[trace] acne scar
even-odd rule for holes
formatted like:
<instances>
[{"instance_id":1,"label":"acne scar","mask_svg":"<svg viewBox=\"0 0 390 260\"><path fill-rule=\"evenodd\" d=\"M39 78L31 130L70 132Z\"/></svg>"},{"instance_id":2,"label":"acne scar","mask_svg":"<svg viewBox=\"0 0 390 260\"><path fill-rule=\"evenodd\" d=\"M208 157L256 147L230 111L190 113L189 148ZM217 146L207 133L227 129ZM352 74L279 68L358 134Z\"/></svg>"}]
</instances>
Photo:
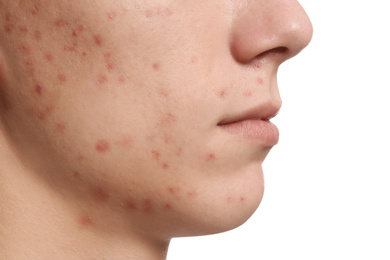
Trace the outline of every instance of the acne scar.
<instances>
[{"instance_id":1,"label":"acne scar","mask_svg":"<svg viewBox=\"0 0 390 260\"><path fill-rule=\"evenodd\" d=\"M101 46L102 46L103 39L102 38L100 35L94 35L93 38L96 45Z\"/></svg>"},{"instance_id":2,"label":"acne scar","mask_svg":"<svg viewBox=\"0 0 390 260\"><path fill-rule=\"evenodd\" d=\"M57 77L60 83L66 83L67 81L67 76L64 74L58 74Z\"/></svg>"},{"instance_id":3,"label":"acne scar","mask_svg":"<svg viewBox=\"0 0 390 260\"><path fill-rule=\"evenodd\" d=\"M104 140L100 140L95 144L95 148L98 152L103 153L105 153L109 151L110 151L110 143L108 141Z\"/></svg>"}]
</instances>

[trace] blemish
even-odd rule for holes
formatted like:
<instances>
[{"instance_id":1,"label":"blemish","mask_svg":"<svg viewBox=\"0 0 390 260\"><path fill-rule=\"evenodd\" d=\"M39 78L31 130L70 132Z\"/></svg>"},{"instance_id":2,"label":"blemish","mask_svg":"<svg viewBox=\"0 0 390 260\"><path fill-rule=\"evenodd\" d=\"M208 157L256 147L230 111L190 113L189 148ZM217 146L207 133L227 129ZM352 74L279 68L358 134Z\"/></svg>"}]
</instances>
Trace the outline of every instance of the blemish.
<instances>
[{"instance_id":1,"label":"blemish","mask_svg":"<svg viewBox=\"0 0 390 260\"><path fill-rule=\"evenodd\" d=\"M172 209L172 205L169 203L165 203L163 208L165 209L163 210L171 210Z\"/></svg>"},{"instance_id":2,"label":"blemish","mask_svg":"<svg viewBox=\"0 0 390 260\"><path fill-rule=\"evenodd\" d=\"M196 197L198 195L197 191L193 190L188 192L187 191L187 195L190 197Z\"/></svg>"},{"instance_id":3,"label":"blemish","mask_svg":"<svg viewBox=\"0 0 390 260\"><path fill-rule=\"evenodd\" d=\"M58 74L57 77L60 83L66 83L67 81L67 76L64 74Z\"/></svg>"},{"instance_id":4,"label":"blemish","mask_svg":"<svg viewBox=\"0 0 390 260\"><path fill-rule=\"evenodd\" d=\"M91 194L94 200L95 201L99 203L103 203L107 201L110 197L110 195L105 191L101 188L95 188L92 192L92 194Z\"/></svg>"},{"instance_id":5,"label":"blemish","mask_svg":"<svg viewBox=\"0 0 390 260\"><path fill-rule=\"evenodd\" d=\"M169 164L167 163L163 163L162 166L163 169L165 170L169 169Z\"/></svg>"},{"instance_id":6,"label":"blemish","mask_svg":"<svg viewBox=\"0 0 390 260\"><path fill-rule=\"evenodd\" d=\"M134 210L138 209L138 205L132 200L129 199L125 201L123 205L125 209L130 210Z\"/></svg>"},{"instance_id":7,"label":"blemish","mask_svg":"<svg viewBox=\"0 0 390 260\"><path fill-rule=\"evenodd\" d=\"M160 65L158 63L154 63L152 66L155 71L156 69L156 71L160 69Z\"/></svg>"},{"instance_id":8,"label":"blemish","mask_svg":"<svg viewBox=\"0 0 390 260\"><path fill-rule=\"evenodd\" d=\"M43 92L43 87L41 85L37 84L36 86L35 84L34 90L37 94L41 96Z\"/></svg>"},{"instance_id":9,"label":"blemish","mask_svg":"<svg viewBox=\"0 0 390 260\"><path fill-rule=\"evenodd\" d=\"M44 56L46 60L50 62L51 61L53 60L53 55L49 53L45 53Z\"/></svg>"},{"instance_id":10,"label":"blemish","mask_svg":"<svg viewBox=\"0 0 390 260\"><path fill-rule=\"evenodd\" d=\"M112 20L116 18L117 14L115 11L111 11L107 13L107 16L109 20Z\"/></svg>"},{"instance_id":11,"label":"blemish","mask_svg":"<svg viewBox=\"0 0 390 260\"><path fill-rule=\"evenodd\" d=\"M83 226L83 228L94 224L94 223L90 216L86 215L84 215L80 217L78 221L78 223L79 223L82 228Z\"/></svg>"},{"instance_id":12,"label":"blemish","mask_svg":"<svg viewBox=\"0 0 390 260\"><path fill-rule=\"evenodd\" d=\"M121 75L118 79L118 81L120 84L124 84L126 81L124 77L122 76Z\"/></svg>"},{"instance_id":13,"label":"blemish","mask_svg":"<svg viewBox=\"0 0 390 260\"><path fill-rule=\"evenodd\" d=\"M26 34L27 32L28 34L28 30L29 31L27 26L19 26L19 31Z\"/></svg>"},{"instance_id":14,"label":"blemish","mask_svg":"<svg viewBox=\"0 0 390 260\"><path fill-rule=\"evenodd\" d=\"M143 199L142 207L142 211L146 213L148 213L148 214L153 212L153 209L152 200L148 198L144 198L146 199Z\"/></svg>"},{"instance_id":15,"label":"blemish","mask_svg":"<svg viewBox=\"0 0 390 260\"><path fill-rule=\"evenodd\" d=\"M259 77L259 78L256 79L256 82L259 84L263 84L263 79Z\"/></svg>"},{"instance_id":16,"label":"blemish","mask_svg":"<svg viewBox=\"0 0 390 260\"><path fill-rule=\"evenodd\" d=\"M254 67L252 68L260 69L261 67L261 62L259 61L255 61L257 62L254 62L252 66Z\"/></svg>"},{"instance_id":17,"label":"blemish","mask_svg":"<svg viewBox=\"0 0 390 260\"><path fill-rule=\"evenodd\" d=\"M227 96L227 92L228 93L226 89L223 89L219 91L218 94L221 99L223 99Z\"/></svg>"},{"instance_id":18,"label":"blemish","mask_svg":"<svg viewBox=\"0 0 390 260\"><path fill-rule=\"evenodd\" d=\"M85 156L81 155L78 155L76 159L78 162L82 162L86 159Z\"/></svg>"},{"instance_id":19,"label":"blemish","mask_svg":"<svg viewBox=\"0 0 390 260\"><path fill-rule=\"evenodd\" d=\"M68 25L69 24L65 21L61 19L56 19L54 23L55 25L55 26L59 27L63 27Z\"/></svg>"},{"instance_id":20,"label":"blemish","mask_svg":"<svg viewBox=\"0 0 390 260\"><path fill-rule=\"evenodd\" d=\"M111 58L111 53L105 53L104 56L105 60L105 64L108 71L112 71L114 69L114 65Z\"/></svg>"},{"instance_id":21,"label":"blemish","mask_svg":"<svg viewBox=\"0 0 390 260\"><path fill-rule=\"evenodd\" d=\"M177 188L172 187L168 187L168 192L171 194L175 194L177 190Z\"/></svg>"},{"instance_id":22,"label":"blemish","mask_svg":"<svg viewBox=\"0 0 390 260\"><path fill-rule=\"evenodd\" d=\"M154 150L152 151L151 152L151 153L153 157L155 160L159 160L161 155L159 151Z\"/></svg>"},{"instance_id":23,"label":"blemish","mask_svg":"<svg viewBox=\"0 0 390 260\"><path fill-rule=\"evenodd\" d=\"M158 93L160 96L165 98L168 97L168 93L166 89L162 88L158 90Z\"/></svg>"},{"instance_id":24,"label":"blemish","mask_svg":"<svg viewBox=\"0 0 390 260\"><path fill-rule=\"evenodd\" d=\"M240 197L240 201L243 202L245 201L245 198L244 197Z\"/></svg>"},{"instance_id":25,"label":"blemish","mask_svg":"<svg viewBox=\"0 0 390 260\"><path fill-rule=\"evenodd\" d=\"M107 76L103 74L99 74L98 77L97 81L98 81L99 84L103 84L107 82L108 80Z\"/></svg>"},{"instance_id":26,"label":"blemish","mask_svg":"<svg viewBox=\"0 0 390 260\"><path fill-rule=\"evenodd\" d=\"M63 133L66 129L66 125L63 123L58 123L56 124L56 128L59 132Z\"/></svg>"},{"instance_id":27,"label":"blemish","mask_svg":"<svg viewBox=\"0 0 390 260\"><path fill-rule=\"evenodd\" d=\"M77 179L81 178L80 177L80 172L78 171L73 171L72 174L73 177Z\"/></svg>"},{"instance_id":28,"label":"blemish","mask_svg":"<svg viewBox=\"0 0 390 260\"><path fill-rule=\"evenodd\" d=\"M35 6L33 6L35 7L30 10L30 14L34 16L38 13L37 7Z\"/></svg>"},{"instance_id":29,"label":"blemish","mask_svg":"<svg viewBox=\"0 0 390 260\"><path fill-rule=\"evenodd\" d=\"M244 96L247 97L251 97L253 94L254 93L250 90L248 90L244 92Z\"/></svg>"},{"instance_id":30,"label":"blemish","mask_svg":"<svg viewBox=\"0 0 390 260\"><path fill-rule=\"evenodd\" d=\"M13 24L5 24L4 27L5 32L8 34L12 34L14 28Z\"/></svg>"},{"instance_id":31,"label":"blemish","mask_svg":"<svg viewBox=\"0 0 390 260\"><path fill-rule=\"evenodd\" d=\"M42 33L38 30L37 29L34 33L34 39L38 41L40 41L42 37Z\"/></svg>"},{"instance_id":32,"label":"blemish","mask_svg":"<svg viewBox=\"0 0 390 260\"><path fill-rule=\"evenodd\" d=\"M181 156L183 152L183 148L181 147L180 147L176 150L176 154L175 152L176 156L180 157Z\"/></svg>"},{"instance_id":33,"label":"blemish","mask_svg":"<svg viewBox=\"0 0 390 260\"><path fill-rule=\"evenodd\" d=\"M27 55L29 55L31 52L30 47L28 46L29 45L23 44L21 47L22 52Z\"/></svg>"},{"instance_id":34,"label":"blemish","mask_svg":"<svg viewBox=\"0 0 390 260\"><path fill-rule=\"evenodd\" d=\"M82 52L82 56L85 56L83 57L87 56L87 54L84 50L84 52Z\"/></svg>"},{"instance_id":35,"label":"blemish","mask_svg":"<svg viewBox=\"0 0 390 260\"><path fill-rule=\"evenodd\" d=\"M197 57L192 57L191 60L192 65L193 64L197 63L198 59Z\"/></svg>"},{"instance_id":36,"label":"blemish","mask_svg":"<svg viewBox=\"0 0 390 260\"><path fill-rule=\"evenodd\" d=\"M168 125L168 124L176 122L177 120L176 116L171 113L167 113L167 115L159 122L158 126L162 126L163 127Z\"/></svg>"},{"instance_id":37,"label":"blemish","mask_svg":"<svg viewBox=\"0 0 390 260\"><path fill-rule=\"evenodd\" d=\"M76 51L77 45L77 43L73 43L72 46L64 46L64 51L68 51L72 52Z\"/></svg>"},{"instance_id":38,"label":"blemish","mask_svg":"<svg viewBox=\"0 0 390 260\"><path fill-rule=\"evenodd\" d=\"M105 140L100 140L95 144L95 148L98 152L102 153L109 152L111 148L109 142Z\"/></svg>"},{"instance_id":39,"label":"blemish","mask_svg":"<svg viewBox=\"0 0 390 260\"><path fill-rule=\"evenodd\" d=\"M103 39L102 38L100 35L94 35L93 38L96 45L101 46L102 46Z\"/></svg>"},{"instance_id":40,"label":"blemish","mask_svg":"<svg viewBox=\"0 0 390 260\"><path fill-rule=\"evenodd\" d=\"M121 140L120 140L115 144L118 144L122 146L128 147L132 145L133 141L134 140L130 137L132 136L127 135L125 136L123 136Z\"/></svg>"},{"instance_id":41,"label":"blemish","mask_svg":"<svg viewBox=\"0 0 390 260\"><path fill-rule=\"evenodd\" d=\"M207 156L207 161L210 161L215 160L216 157L214 153L209 153Z\"/></svg>"}]
</instances>

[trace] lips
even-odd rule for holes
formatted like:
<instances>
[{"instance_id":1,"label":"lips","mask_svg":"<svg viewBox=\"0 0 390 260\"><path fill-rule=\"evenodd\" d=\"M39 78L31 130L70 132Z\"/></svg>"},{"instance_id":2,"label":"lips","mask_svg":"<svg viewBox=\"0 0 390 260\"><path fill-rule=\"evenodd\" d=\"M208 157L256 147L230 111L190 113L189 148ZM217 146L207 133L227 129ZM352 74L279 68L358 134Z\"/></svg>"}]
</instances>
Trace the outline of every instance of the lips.
<instances>
[{"instance_id":1,"label":"lips","mask_svg":"<svg viewBox=\"0 0 390 260\"><path fill-rule=\"evenodd\" d=\"M218 123L218 126L223 130L231 134L253 141L258 142L265 146L272 146L277 144L279 139L279 133L278 128L269 120L276 116L280 108L281 107L272 103L263 103L263 104L245 111L241 113L234 114L225 118Z\"/></svg>"}]
</instances>

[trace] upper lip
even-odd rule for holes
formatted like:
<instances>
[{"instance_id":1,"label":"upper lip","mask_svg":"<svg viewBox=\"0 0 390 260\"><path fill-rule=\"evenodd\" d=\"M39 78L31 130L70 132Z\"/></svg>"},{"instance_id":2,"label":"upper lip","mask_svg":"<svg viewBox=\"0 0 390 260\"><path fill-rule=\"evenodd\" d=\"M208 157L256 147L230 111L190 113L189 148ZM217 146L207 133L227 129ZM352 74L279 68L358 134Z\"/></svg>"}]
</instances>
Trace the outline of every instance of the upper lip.
<instances>
[{"instance_id":1,"label":"upper lip","mask_svg":"<svg viewBox=\"0 0 390 260\"><path fill-rule=\"evenodd\" d=\"M218 124L219 125L225 125L237 122L248 120L269 120L277 115L280 109L281 105L276 103L277 102L266 102L258 105L242 112L238 112L234 114L227 116L221 120Z\"/></svg>"}]
</instances>

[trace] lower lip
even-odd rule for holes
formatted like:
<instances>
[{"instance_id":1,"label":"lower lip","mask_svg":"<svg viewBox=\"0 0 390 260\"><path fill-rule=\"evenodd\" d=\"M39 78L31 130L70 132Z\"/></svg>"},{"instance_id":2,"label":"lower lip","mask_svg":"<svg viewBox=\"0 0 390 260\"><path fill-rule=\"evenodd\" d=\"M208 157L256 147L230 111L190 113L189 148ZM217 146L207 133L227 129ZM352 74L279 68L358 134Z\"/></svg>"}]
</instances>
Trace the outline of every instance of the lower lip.
<instances>
[{"instance_id":1,"label":"lower lip","mask_svg":"<svg viewBox=\"0 0 390 260\"><path fill-rule=\"evenodd\" d=\"M277 127L273 123L268 120L244 120L227 124L219 125L222 129L232 134L243 137L247 139L259 141L266 146L272 146L277 144L279 139L279 132Z\"/></svg>"}]
</instances>

